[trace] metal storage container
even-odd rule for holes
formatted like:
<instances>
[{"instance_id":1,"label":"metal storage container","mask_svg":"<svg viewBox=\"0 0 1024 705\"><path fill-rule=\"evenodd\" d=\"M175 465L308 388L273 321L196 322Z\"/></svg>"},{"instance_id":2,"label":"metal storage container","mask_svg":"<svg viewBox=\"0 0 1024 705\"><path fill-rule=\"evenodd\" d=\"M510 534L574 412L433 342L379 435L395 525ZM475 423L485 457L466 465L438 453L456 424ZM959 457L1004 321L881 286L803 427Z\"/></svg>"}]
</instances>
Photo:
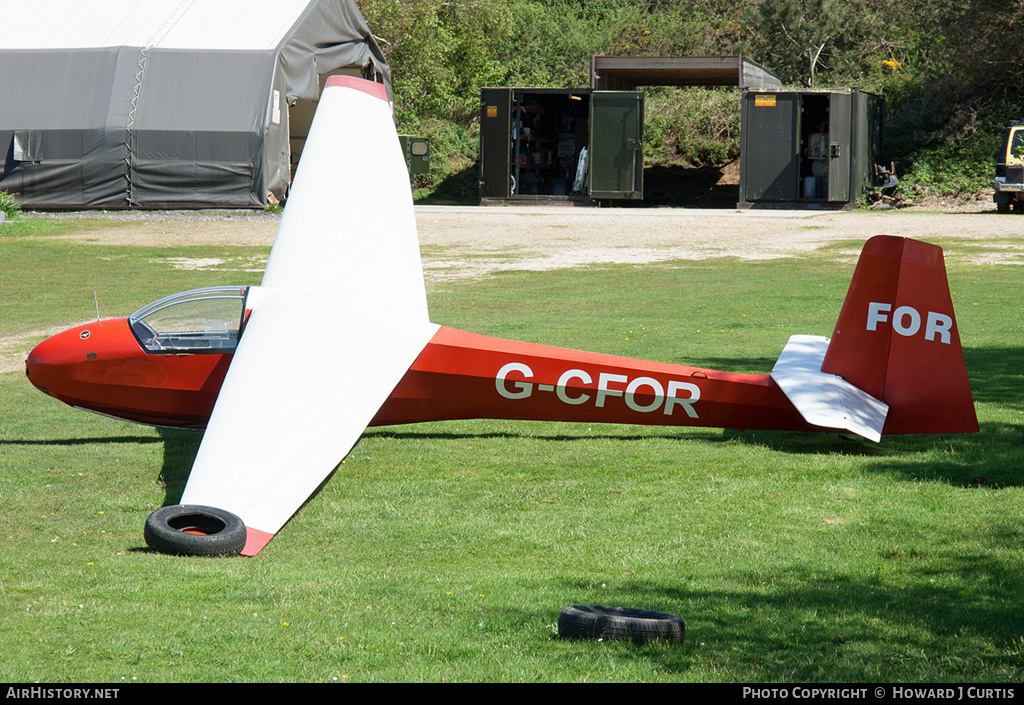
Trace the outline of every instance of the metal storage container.
<instances>
[{"instance_id":1,"label":"metal storage container","mask_svg":"<svg viewBox=\"0 0 1024 705\"><path fill-rule=\"evenodd\" d=\"M854 89L832 90L744 91L741 104L741 154L739 207L758 205L852 207L876 180L876 165L882 164L882 126L885 101L879 96Z\"/></svg>"},{"instance_id":2,"label":"metal storage container","mask_svg":"<svg viewBox=\"0 0 1024 705\"><path fill-rule=\"evenodd\" d=\"M588 201L600 199L643 199L643 161L644 97L641 91L601 91L586 89L484 88L481 93L480 168L480 201Z\"/></svg>"}]
</instances>

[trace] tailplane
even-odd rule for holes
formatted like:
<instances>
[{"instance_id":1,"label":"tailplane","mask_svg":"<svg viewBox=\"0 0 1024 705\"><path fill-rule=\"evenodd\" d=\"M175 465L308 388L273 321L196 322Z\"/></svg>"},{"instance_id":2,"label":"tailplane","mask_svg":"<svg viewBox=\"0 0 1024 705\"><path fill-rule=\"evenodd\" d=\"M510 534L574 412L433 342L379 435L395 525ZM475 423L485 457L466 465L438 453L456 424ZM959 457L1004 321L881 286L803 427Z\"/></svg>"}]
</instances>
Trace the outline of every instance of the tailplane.
<instances>
[{"instance_id":1,"label":"tailplane","mask_svg":"<svg viewBox=\"0 0 1024 705\"><path fill-rule=\"evenodd\" d=\"M978 425L945 271L941 247L901 237L879 236L870 239L864 246L820 371L837 375L889 406L883 434L977 432Z\"/></svg>"}]
</instances>

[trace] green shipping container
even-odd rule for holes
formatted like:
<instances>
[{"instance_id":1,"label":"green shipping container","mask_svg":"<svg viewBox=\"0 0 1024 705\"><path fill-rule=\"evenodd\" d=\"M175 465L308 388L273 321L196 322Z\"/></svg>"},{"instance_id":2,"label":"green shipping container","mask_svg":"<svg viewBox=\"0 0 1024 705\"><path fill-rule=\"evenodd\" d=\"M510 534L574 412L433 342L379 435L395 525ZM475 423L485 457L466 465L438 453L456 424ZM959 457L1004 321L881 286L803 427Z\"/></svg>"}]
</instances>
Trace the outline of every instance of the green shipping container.
<instances>
[{"instance_id":1,"label":"green shipping container","mask_svg":"<svg viewBox=\"0 0 1024 705\"><path fill-rule=\"evenodd\" d=\"M756 205L843 207L854 205L877 180L876 165L882 167L882 134L884 102L880 96L855 90L830 90L800 90L744 91L741 104L741 135L740 208Z\"/></svg>"},{"instance_id":2,"label":"green shipping container","mask_svg":"<svg viewBox=\"0 0 1024 705\"><path fill-rule=\"evenodd\" d=\"M641 91L603 91L584 89L484 88L481 92L480 168L480 201L542 201L643 200L643 157L644 97Z\"/></svg>"}]
</instances>

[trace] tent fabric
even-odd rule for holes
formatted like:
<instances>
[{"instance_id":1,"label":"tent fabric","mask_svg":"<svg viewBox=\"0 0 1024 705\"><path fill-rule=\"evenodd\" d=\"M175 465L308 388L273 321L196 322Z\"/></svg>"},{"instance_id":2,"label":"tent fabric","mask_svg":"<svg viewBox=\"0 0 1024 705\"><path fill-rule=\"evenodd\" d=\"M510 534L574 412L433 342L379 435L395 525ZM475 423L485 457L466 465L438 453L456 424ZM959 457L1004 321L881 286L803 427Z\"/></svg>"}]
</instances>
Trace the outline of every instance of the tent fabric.
<instances>
[{"instance_id":1,"label":"tent fabric","mask_svg":"<svg viewBox=\"0 0 1024 705\"><path fill-rule=\"evenodd\" d=\"M391 96L389 67L353 0L105 0L35 0L28 9L10 0L0 0L4 16L24 18L17 31L0 38L0 75L4 75L5 100L0 102L0 144L7 147L0 177L0 189L16 194L26 208L61 209L257 208L266 205L268 193L282 201L290 184L289 106L297 100L318 101L321 75L350 72L383 83Z\"/></svg>"}]
</instances>

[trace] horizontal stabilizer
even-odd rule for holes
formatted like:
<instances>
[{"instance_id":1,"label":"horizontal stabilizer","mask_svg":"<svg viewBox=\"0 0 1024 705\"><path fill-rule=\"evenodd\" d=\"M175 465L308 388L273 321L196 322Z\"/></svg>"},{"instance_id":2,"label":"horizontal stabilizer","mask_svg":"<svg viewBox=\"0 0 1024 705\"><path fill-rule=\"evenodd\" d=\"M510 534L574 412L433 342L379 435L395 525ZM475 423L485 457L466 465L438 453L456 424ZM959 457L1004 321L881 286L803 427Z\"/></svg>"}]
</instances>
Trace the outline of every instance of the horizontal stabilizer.
<instances>
[{"instance_id":1,"label":"horizontal stabilizer","mask_svg":"<svg viewBox=\"0 0 1024 705\"><path fill-rule=\"evenodd\" d=\"M821 365L829 345L828 337L799 335L791 336L770 375L807 422L817 426L849 431L875 442L879 442L888 410L887 405L836 375L822 372Z\"/></svg>"}]
</instances>

